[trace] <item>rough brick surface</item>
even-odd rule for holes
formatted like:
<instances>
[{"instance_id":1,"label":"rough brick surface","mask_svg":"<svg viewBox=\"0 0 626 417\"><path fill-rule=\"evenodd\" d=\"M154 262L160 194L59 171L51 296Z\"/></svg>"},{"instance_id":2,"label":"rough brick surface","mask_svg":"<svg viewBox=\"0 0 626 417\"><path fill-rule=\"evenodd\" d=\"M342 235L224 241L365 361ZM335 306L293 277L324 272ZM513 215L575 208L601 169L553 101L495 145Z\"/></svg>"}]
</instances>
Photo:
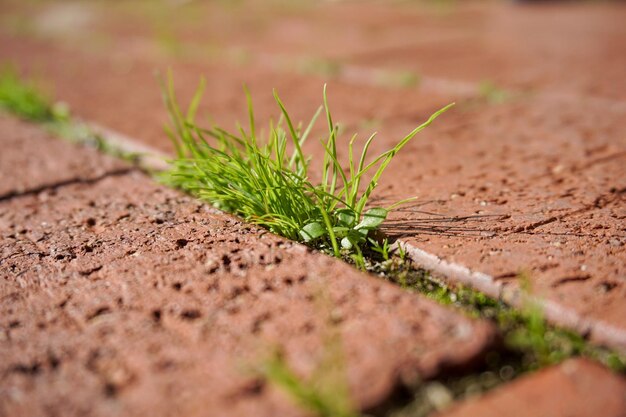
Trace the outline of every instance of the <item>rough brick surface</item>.
<instances>
[{"instance_id":1,"label":"rough brick surface","mask_svg":"<svg viewBox=\"0 0 626 417\"><path fill-rule=\"evenodd\" d=\"M563 310L550 318L574 327L601 342L626 350L626 312L624 303L626 267L626 235L623 228L626 193L626 137L620 134L626 127L626 108L604 106L588 103L573 103L558 99L533 99L451 114L443 122L432 127L407 155L401 155L389 171L389 201L410 194L421 196L417 204L394 214L386 227L389 232L446 261L460 264L493 277L489 284L492 296L503 289L518 288L519 273L525 273L534 294L551 302ZM394 173L413 179L401 184L392 184ZM468 155L462 162L458 158L457 148ZM474 120L470 125L463 125L466 119Z\"/></svg>"},{"instance_id":2,"label":"rough brick surface","mask_svg":"<svg viewBox=\"0 0 626 417\"><path fill-rule=\"evenodd\" d=\"M81 157L77 158L73 147L69 144L57 139L53 138L43 130L16 119L0 113L0 128L2 149L0 153L0 200L24 193L35 192L40 189L59 185L71 182L86 182L95 180L107 174L128 171L128 167L116 160L103 156L94 150L84 149L81 153ZM47 155L46 159L41 157Z\"/></svg>"},{"instance_id":3,"label":"rough brick surface","mask_svg":"<svg viewBox=\"0 0 626 417\"><path fill-rule=\"evenodd\" d=\"M503 416L520 417L593 417L597 416L610 417L622 417L626 415L626 380L599 365L584 359L574 359L530 375L497 389L481 398L465 402L442 414L441 417L499 417Z\"/></svg>"},{"instance_id":4,"label":"rough brick surface","mask_svg":"<svg viewBox=\"0 0 626 417\"><path fill-rule=\"evenodd\" d=\"M357 271L348 265L284 240L215 211L189 197L155 184L152 180L138 173L108 176L91 183L74 183L0 201L0 415L10 417L50 413L58 415L228 415L283 416L303 414L282 395L250 372L277 345L288 361L303 376L311 373L322 356L324 335L335 327L341 334L353 399L364 408L383 401L402 380L432 376L445 368L467 365L491 342L492 327L463 317L432 302ZM68 148L66 156L89 163L84 149ZM43 160L50 156L41 146L32 152ZM3 132L4 139L13 133Z\"/></svg>"}]
</instances>

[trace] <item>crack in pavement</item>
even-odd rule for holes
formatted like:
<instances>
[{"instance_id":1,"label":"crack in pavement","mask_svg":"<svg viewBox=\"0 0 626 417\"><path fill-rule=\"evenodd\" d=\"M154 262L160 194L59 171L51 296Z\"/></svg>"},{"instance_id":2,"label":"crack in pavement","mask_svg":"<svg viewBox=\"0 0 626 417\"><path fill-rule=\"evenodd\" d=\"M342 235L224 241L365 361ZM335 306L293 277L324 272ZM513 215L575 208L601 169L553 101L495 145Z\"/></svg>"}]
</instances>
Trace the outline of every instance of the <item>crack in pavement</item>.
<instances>
[{"instance_id":1,"label":"crack in pavement","mask_svg":"<svg viewBox=\"0 0 626 417\"><path fill-rule=\"evenodd\" d=\"M74 178L53 183L46 184L22 191L12 191L0 195L0 203L8 200L35 195L45 191L50 191L57 190L64 187L79 184L89 185L94 184L106 178L127 175L134 172L140 172L139 168L133 167L122 168L106 172L96 177L90 178Z\"/></svg>"}]
</instances>

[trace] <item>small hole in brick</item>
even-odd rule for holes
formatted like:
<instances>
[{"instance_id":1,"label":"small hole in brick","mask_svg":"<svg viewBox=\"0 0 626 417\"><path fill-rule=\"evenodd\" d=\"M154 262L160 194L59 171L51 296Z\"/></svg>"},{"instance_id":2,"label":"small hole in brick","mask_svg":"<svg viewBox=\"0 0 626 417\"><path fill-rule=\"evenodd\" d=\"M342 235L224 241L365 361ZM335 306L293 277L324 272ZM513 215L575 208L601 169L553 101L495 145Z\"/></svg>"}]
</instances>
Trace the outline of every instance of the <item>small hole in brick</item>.
<instances>
[{"instance_id":1,"label":"small hole in brick","mask_svg":"<svg viewBox=\"0 0 626 417\"><path fill-rule=\"evenodd\" d=\"M115 397L118 391L117 387L112 383L106 383L104 387L104 391L106 396L109 397Z\"/></svg>"},{"instance_id":2,"label":"small hole in brick","mask_svg":"<svg viewBox=\"0 0 626 417\"><path fill-rule=\"evenodd\" d=\"M179 239L175 241L178 248L183 248L188 244L188 240L184 239Z\"/></svg>"},{"instance_id":3,"label":"small hole in brick","mask_svg":"<svg viewBox=\"0 0 626 417\"><path fill-rule=\"evenodd\" d=\"M50 368L54 370L58 368L61 362L59 358L53 353L49 352L48 355L48 362L50 366Z\"/></svg>"},{"instance_id":4,"label":"small hole in brick","mask_svg":"<svg viewBox=\"0 0 626 417\"><path fill-rule=\"evenodd\" d=\"M265 386L265 381L261 379L254 379L241 388L242 394L246 396L257 396L263 393Z\"/></svg>"},{"instance_id":5,"label":"small hole in brick","mask_svg":"<svg viewBox=\"0 0 626 417\"><path fill-rule=\"evenodd\" d=\"M154 321L158 323L159 322L161 321L162 314L161 310L157 309L152 311L152 317Z\"/></svg>"},{"instance_id":6,"label":"small hole in brick","mask_svg":"<svg viewBox=\"0 0 626 417\"><path fill-rule=\"evenodd\" d=\"M186 320L195 320L201 317L201 314L199 310L195 309L187 309L189 310L185 310L181 313L181 317Z\"/></svg>"}]
</instances>

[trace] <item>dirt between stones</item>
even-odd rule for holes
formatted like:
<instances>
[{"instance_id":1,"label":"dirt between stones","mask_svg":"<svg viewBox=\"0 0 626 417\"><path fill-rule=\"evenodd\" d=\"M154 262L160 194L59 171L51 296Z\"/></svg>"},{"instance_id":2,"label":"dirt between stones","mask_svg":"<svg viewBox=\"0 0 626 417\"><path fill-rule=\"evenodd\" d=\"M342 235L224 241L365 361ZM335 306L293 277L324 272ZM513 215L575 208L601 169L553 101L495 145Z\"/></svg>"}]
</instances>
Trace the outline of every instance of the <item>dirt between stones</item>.
<instances>
[{"instance_id":1,"label":"dirt between stones","mask_svg":"<svg viewBox=\"0 0 626 417\"><path fill-rule=\"evenodd\" d=\"M9 417L46 414L65 415L224 415L287 416L304 414L281 393L250 371L277 345L290 363L302 376L312 373L324 352L324 335L333 328L341 334L352 397L362 408L382 402L400 382L433 376L443 369L470 364L493 340L493 328L486 323L467 319L428 300L361 273L347 265L219 213L178 192L159 186L143 175L135 172L104 177L90 183L78 182L13 197L0 202L0 415ZM40 141L39 146L30 150L28 166L43 171L32 178L43 178L62 168L71 175L73 168L33 162L51 157L47 150L54 145L69 160L80 160L106 167L106 158L92 159L89 151L58 143L20 123L4 121L0 141L10 155L23 149L5 146L14 135Z\"/></svg>"}]
</instances>

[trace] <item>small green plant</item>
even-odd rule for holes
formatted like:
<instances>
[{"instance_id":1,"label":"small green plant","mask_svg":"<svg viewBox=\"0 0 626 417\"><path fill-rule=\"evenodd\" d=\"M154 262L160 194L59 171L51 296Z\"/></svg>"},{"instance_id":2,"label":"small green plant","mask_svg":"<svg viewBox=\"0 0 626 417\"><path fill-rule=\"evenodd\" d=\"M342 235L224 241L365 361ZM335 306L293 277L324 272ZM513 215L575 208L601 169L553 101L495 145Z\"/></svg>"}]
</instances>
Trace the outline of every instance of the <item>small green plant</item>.
<instances>
[{"instance_id":1,"label":"small green plant","mask_svg":"<svg viewBox=\"0 0 626 417\"><path fill-rule=\"evenodd\" d=\"M11 65L5 65L0 70L0 108L28 120L40 122L50 122L67 117L67 111L65 107L58 104L54 104L46 97L42 94L34 83L25 81L20 78L16 70Z\"/></svg>"},{"instance_id":2,"label":"small green plant","mask_svg":"<svg viewBox=\"0 0 626 417\"><path fill-rule=\"evenodd\" d=\"M301 74L315 75L328 78L334 78L340 76L342 71L342 66L340 62L334 60L317 58L302 58L299 62L297 68Z\"/></svg>"},{"instance_id":3,"label":"small green plant","mask_svg":"<svg viewBox=\"0 0 626 417\"><path fill-rule=\"evenodd\" d=\"M383 70L378 73L376 79L376 83L383 86L399 88L409 88L419 86L421 79L420 75L412 71L400 70Z\"/></svg>"},{"instance_id":4,"label":"small green plant","mask_svg":"<svg viewBox=\"0 0 626 417\"><path fill-rule=\"evenodd\" d=\"M492 81L486 80L481 82L478 88L478 92L480 97L484 100L491 104L501 104L506 102L511 99L511 93L499 87Z\"/></svg>"},{"instance_id":5,"label":"small green plant","mask_svg":"<svg viewBox=\"0 0 626 417\"><path fill-rule=\"evenodd\" d=\"M321 417L357 417L359 413L355 412L350 401L347 384L345 380L345 368L342 357L338 357L337 347L333 344L325 346L325 357L315 370L313 375L306 379L296 374L290 367L278 350L261 366L261 372L268 381L284 390L288 395L302 407L311 411Z\"/></svg>"},{"instance_id":6,"label":"small green plant","mask_svg":"<svg viewBox=\"0 0 626 417\"><path fill-rule=\"evenodd\" d=\"M525 301L520 309L515 309L505 304L504 301L491 298L480 292L461 285L454 286L436 278L422 270L413 268L411 260L403 252L406 259L402 259L400 251L404 246L398 243L391 262L374 264L373 272L380 272L381 268L387 279L398 284L406 289L419 292L441 304L454 306L459 308L471 317L491 320L496 324L503 337L504 346L505 366L514 365L517 374L555 364L574 356L584 356L600 362L617 372L626 372L626 356L602 347L597 347L586 341L584 337L572 331L551 325L545 320L542 304L530 296L530 282L527 272L521 272L519 276L522 291Z\"/></svg>"},{"instance_id":7,"label":"small green plant","mask_svg":"<svg viewBox=\"0 0 626 417\"><path fill-rule=\"evenodd\" d=\"M58 102L54 103L43 94L34 82L21 78L13 67L6 64L0 71L0 109L32 122L42 123L48 131L71 142L83 144L95 148L104 153L129 161L136 163L142 155L133 152L129 152L109 142L100 134L96 132L86 124L72 119L69 109L64 103Z\"/></svg>"},{"instance_id":8,"label":"small green plant","mask_svg":"<svg viewBox=\"0 0 626 417\"><path fill-rule=\"evenodd\" d=\"M390 258L390 248L389 241L386 237L381 244L376 240L371 238L367 238L371 245L371 250L377 253L381 256L384 261L388 261Z\"/></svg>"},{"instance_id":9,"label":"small green plant","mask_svg":"<svg viewBox=\"0 0 626 417\"><path fill-rule=\"evenodd\" d=\"M347 369L341 334L336 322L332 317L332 304L326 290L322 288L315 298L319 309L324 315L324 323L321 327L321 347L316 365L310 374L305 378L292 370L283 354L277 349L272 350L271 354L257 367L257 371L270 383L280 388L302 407L312 412L319 417L358 417L359 415L350 397Z\"/></svg>"},{"instance_id":10,"label":"small green plant","mask_svg":"<svg viewBox=\"0 0 626 417\"><path fill-rule=\"evenodd\" d=\"M164 181L189 192L225 211L239 215L248 221L262 226L277 234L312 245L337 257L351 255L357 264L364 265L363 250L369 244L368 235L379 228L389 211L408 200L401 201L386 207L368 207L369 199L383 173L395 155L412 139L452 105L444 107L398 142L394 147L368 161L368 150L376 134L370 136L359 155L354 151L356 135L349 141L347 170L339 162L337 153L338 127L333 121L324 88L322 105L305 128L294 125L283 103L274 91L274 97L282 115L276 124L271 121L266 139L258 137L251 98L247 91L249 126L247 131L240 126L234 134L219 127L205 128L199 127L194 120L204 89L203 80L186 113L182 113L177 103L170 73L168 85L163 87L165 101L171 117L172 127L167 129L176 149L177 157L164 177ZM328 130L326 138L320 141L324 151L320 184L313 184L309 178L311 158L304 154L302 148L323 109Z\"/></svg>"}]
</instances>

